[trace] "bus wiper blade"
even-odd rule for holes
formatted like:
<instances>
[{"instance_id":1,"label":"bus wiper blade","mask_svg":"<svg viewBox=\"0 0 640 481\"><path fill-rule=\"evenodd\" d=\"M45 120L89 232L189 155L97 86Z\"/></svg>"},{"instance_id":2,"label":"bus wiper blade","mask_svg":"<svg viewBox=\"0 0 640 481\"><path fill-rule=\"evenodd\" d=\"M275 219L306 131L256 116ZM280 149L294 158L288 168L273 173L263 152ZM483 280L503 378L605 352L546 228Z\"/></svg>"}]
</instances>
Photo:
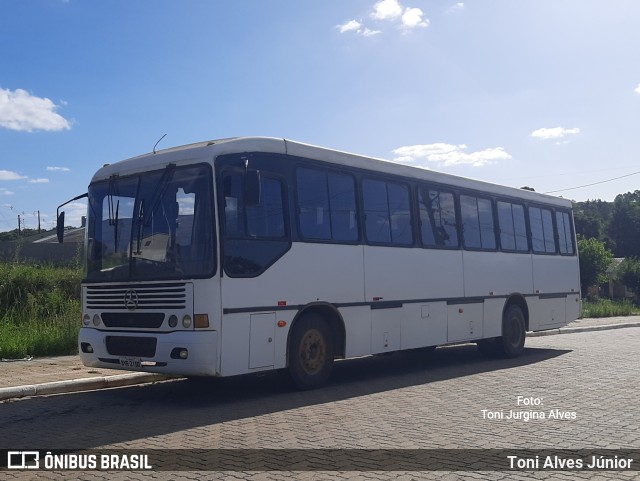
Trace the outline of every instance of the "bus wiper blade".
<instances>
[{"instance_id":1,"label":"bus wiper blade","mask_svg":"<svg viewBox=\"0 0 640 481\"><path fill-rule=\"evenodd\" d=\"M114 223L114 253L117 253L118 251L119 235L118 237L119 222L118 224L119 216L119 200L118 200L116 205Z\"/></svg>"},{"instance_id":2,"label":"bus wiper blade","mask_svg":"<svg viewBox=\"0 0 640 481\"><path fill-rule=\"evenodd\" d=\"M114 226L117 222L117 213L114 207L114 192L116 196L118 194L115 193L117 184L116 180L116 176L111 176L109 179L109 184L107 197L108 205L108 216L109 214L108 222L109 226Z\"/></svg>"},{"instance_id":3,"label":"bus wiper blade","mask_svg":"<svg viewBox=\"0 0 640 481\"><path fill-rule=\"evenodd\" d=\"M140 255L141 253L141 247L143 231L144 221L144 199L141 199L139 207L136 221L137 225L136 240L136 250L135 254Z\"/></svg>"},{"instance_id":4,"label":"bus wiper blade","mask_svg":"<svg viewBox=\"0 0 640 481\"><path fill-rule=\"evenodd\" d=\"M156 186L156 188L150 200L150 211L152 214L147 221L146 219L144 224L148 225L151 222L152 216L161 200L166 190L169 183L171 182L176 165L171 162L165 169Z\"/></svg>"}]
</instances>

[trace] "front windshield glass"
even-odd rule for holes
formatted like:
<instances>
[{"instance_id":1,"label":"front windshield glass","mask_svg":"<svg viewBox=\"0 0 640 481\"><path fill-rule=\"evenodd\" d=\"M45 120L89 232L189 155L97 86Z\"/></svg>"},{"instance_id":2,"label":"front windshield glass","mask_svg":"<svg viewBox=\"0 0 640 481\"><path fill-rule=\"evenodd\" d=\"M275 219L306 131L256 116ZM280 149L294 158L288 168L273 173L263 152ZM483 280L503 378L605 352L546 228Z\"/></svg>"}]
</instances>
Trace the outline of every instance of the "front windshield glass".
<instances>
[{"instance_id":1,"label":"front windshield glass","mask_svg":"<svg viewBox=\"0 0 640 481\"><path fill-rule=\"evenodd\" d=\"M166 169L125 177L112 176L109 180L93 183L89 189L87 281L118 281L205 277L213 275L215 268L215 242L213 214L212 177L211 170L206 164L179 168L170 164Z\"/></svg>"}]
</instances>

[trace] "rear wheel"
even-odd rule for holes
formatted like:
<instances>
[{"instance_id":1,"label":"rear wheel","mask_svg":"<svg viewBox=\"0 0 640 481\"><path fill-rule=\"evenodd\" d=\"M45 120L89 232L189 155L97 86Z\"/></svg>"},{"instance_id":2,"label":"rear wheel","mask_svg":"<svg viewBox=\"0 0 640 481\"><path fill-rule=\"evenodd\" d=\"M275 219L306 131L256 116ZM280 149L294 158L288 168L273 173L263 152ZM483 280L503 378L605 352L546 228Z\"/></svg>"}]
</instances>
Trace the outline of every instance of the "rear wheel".
<instances>
[{"instance_id":1,"label":"rear wheel","mask_svg":"<svg viewBox=\"0 0 640 481\"><path fill-rule=\"evenodd\" d=\"M525 319L523 314L521 308L516 305L511 305L506 310L503 317L502 330L502 336L496 340L496 346L500 355L509 358L515 358L522 354L524 347L526 334L525 323Z\"/></svg>"},{"instance_id":2,"label":"rear wheel","mask_svg":"<svg viewBox=\"0 0 640 481\"><path fill-rule=\"evenodd\" d=\"M300 389L311 389L323 385L327 380L332 370L334 355L334 350L331 331L327 323L319 314L309 313L303 315L294 326L289 345L289 373L296 386Z\"/></svg>"}]
</instances>

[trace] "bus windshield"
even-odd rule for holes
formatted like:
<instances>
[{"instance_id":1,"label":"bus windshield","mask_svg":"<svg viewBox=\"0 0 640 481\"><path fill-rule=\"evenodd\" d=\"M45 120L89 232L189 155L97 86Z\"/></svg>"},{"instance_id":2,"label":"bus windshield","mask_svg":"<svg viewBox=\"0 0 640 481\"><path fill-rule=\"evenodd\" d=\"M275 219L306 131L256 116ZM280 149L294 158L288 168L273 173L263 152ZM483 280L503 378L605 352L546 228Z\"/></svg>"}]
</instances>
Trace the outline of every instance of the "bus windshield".
<instances>
[{"instance_id":1,"label":"bus windshield","mask_svg":"<svg viewBox=\"0 0 640 481\"><path fill-rule=\"evenodd\" d=\"M94 183L89 188L87 263L86 280L91 282L210 277L215 271L215 241L213 212L212 175L210 167L206 165L176 167L172 164L163 169L130 176L113 176L107 180Z\"/></svg>"}]
</instances>

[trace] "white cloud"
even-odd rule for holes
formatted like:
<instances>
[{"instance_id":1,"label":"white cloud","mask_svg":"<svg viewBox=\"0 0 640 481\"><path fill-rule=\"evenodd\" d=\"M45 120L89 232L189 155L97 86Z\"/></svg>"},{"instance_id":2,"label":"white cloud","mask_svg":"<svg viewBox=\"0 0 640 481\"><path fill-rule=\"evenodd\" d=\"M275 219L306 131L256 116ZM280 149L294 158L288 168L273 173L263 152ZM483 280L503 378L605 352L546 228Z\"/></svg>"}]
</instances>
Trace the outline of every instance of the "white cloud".
<instances>
[{"instance_id":1,"label":"white cloud","mask_svg":"<svg viewBox=\"0 0 640 481\"><path fill-rule=\"evenodd\" d=\"M0 188L0 195L14 195L14 192L8 190L4 188ZM8 208L12 208L14 207L8 204L4 204L3 206Z\"/></svg>"},{"instance_id":2,"label":"white cloud","mask_svg":"<svg viewBox=\"0 0 640 481\"><path fill-rule=\"evenodd\" d=\"M463 2L457 2L445 10L445 14L453 14L461 12L465 9L465 6Z\"/></svg>"},{"instance_id":3,"label":"white cloud","mask_svg":"<svg viewBox=\"0 0 640 481\"><path fill-rule=\"evenodd\" d=\"M57 131L70 129L70 122L54 111L58 108L50 99L37 97L32 95L25 90L19 89L14 91L0 88L0 126L8 129L20 131L26 131L30 132L34 130Z\"/></svg>"},{"instance_id":4,"label":"white cloud","mask_svg":"<svg viewBox=\"0 0 640 481\"><path fill-rule=\"evenodd\" d=\"M395 19L401 16L403 11L402 7L397 0L381 0L374 5L374 11L371 15L373 19L380 20L386 20Z\"/></svg>"},{"instance_id":5,"label":"white cloud","mask_svg":"<svg viewBox=\"0 0 640 481\"><path fill-rule=\"evenodd\" d=\"M340 33L343 33L351 31L355 31L359 30L362 26L363 25L359 22L355 20L351 20L335 27L339 29Z\"/></svg>"},{"instance_id":6,"label":"white cloud","mask_svg":"<svg viewBox=\"0 0 640 481\"><path fill-rule=\"evenodd\" d=\"M637 87L634 90L634 92L640 94L640 82Z\"/></svg>"},{"instance_id":7,"label":"white cloud","mask_svg":"<svg viewBox=\"0 0 640 481\"><path fill-rule=\"evenodd\" d=\"M34 179L31 179L27 182L29 183L40 184L49 183L49 179L45 178L38 178Z\"/></svg>"},{"instance_id":8,"label":"white cloud","mask_svg":"<svg viewBox=\"0 0 640 481\"><path fill-rule=\"evenodd\" d=\"M356 32L359 34L365 37L374 36L378 34L383 33L379 30L372 30L368 28L364 28L363 30Z\"/></svg>"},{"instance_id":9,"label":"white cloud","mask_svg":"<svg viewBox=\"0 0 640 481\"><path fill-rule=\"evenodd\" d=\"M336 25L340 32L341 33L354 32L359 35L366 37L373 36L382 32L379 30L373 30L366 27L364 29L362 24L356 20L352 20L340 25Z\"/></svg>"},{"instance_id":10,"label":"white cloud","mask_svg":"<svg viewBox=\"0 0 640 481\"><path fill-rule=\"evenodd\" d=\"M15 172L4 170L0 170L0 180L19 180L24 179L27 177L23 176L22 176Z\"/></svg>"},{"instance_id":11,"label":"white cloud","mask_svg":"<svg viewBox=\"0 0 640 481\"><path fill-rule=\"evenodd\" d=\"M405 146L392 150L398 156L394 158L394 162L409 163L422 167L428 168L428 164L432 164L442 166L465 165L470 165L476 167L482 166L494 163L500 160L508 160L512 158L502 147L491 148L475 152L466 152L467 146L463 144L455 145L444 143L436 143L432 144L424 144Z\"/></svg>"},{"instance_id":12,"label":"white cloud","mask_svg":"<svg viewBox=\"0 0 640 481\"><path fill-rule=\"evenodd\" d=\"M428 27L429 23L429 19L423 19L423 13L421 9L417 8L407 8L403 14L401 20L402 20L402 24L405 29L409 29L417 27Z\"/></svg>"},{"instance_id":13,"label":"white cloud","mask_svg":"<svg viewBox=\"0 0 640 481\"><path fill-rule=\"evenodd\" d=\"M534 131L531 134L532 137L546 140L553 139L558 139L566 137L568 135L572 135L580 133L580 128L572 128L556 127L554 128L541 128Z\"/></svg>"},{"instance_id":14,"label":"white cloud","mask_svg":"<svg viewBox=\"0 0 640 481\"><path fill-rule=\"evenodd\" d=\"M48 171L70 172L70 169L66 167L54 166L47 166L46 169Z\"/></svg>"},{"instance_id":15,"label":"white cloud","mask_svg":"<svg viewBox=\"0 0 640 481\"><path fill-rule=\"evenodd\" d=\"M405 33L412 29L419 27L428 27L430 23L429 19L424 18L424 12L419 8L402 6L398 0L380 0L374 4L373 11L369 16L376 21L392 22L399 26ZM367 37L374 36L383 32L378 29L373 29L366 26L361 21L354 19L335 26L342 33L353 32L360 36Z\"/></svg>"}]
</instances>

